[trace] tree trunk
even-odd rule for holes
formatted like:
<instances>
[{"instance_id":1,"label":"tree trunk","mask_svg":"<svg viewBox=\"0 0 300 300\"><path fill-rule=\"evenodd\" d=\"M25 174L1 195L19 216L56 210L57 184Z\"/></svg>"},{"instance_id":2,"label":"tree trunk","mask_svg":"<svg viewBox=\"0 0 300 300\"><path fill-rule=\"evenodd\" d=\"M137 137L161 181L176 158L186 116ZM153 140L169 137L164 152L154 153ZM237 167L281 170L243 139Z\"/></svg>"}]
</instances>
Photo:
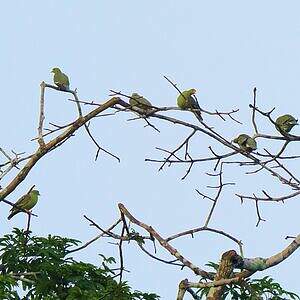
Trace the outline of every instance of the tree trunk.
<instances>
[{"instance_id":1,"label":"tree trunk","mask_svg":"<svg viewBox=\"0 0 300 300\"><path fill-rule=\"evenodd\" d=\"M215 281L228 278L230 277L233 271L234 267L241 258L234 250L231 250L224 253L223 253L219 267L214 279ZM209 292L207 298L207 300L221 300L224 292L224 286L220 286L216 287L212 287Z\"/></svg>"}]
</instances>

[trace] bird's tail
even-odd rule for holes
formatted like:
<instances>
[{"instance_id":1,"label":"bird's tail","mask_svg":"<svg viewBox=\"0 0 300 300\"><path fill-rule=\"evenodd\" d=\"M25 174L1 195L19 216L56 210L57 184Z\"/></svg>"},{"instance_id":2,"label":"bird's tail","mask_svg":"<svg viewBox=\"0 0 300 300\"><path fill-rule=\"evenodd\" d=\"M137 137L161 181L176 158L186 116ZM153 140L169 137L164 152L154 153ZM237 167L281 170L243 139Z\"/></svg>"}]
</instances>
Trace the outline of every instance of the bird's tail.
<instances>
[{"instance_id":1,"label":"bird's tail","mask_svg":"<svg viewBox=\"0 0 300 300\"><path fill-rule=\"evenodd\" d=\"M193 104L193 109L197 109L197 112L196 110L194 111L193 112L197 119L201 122L203 121L202 115L201 114L200 107L198 102L194 97L193 101L194 99Z\"/></svg>"},{"instance_id":2,"label":"bird's tail","mask_svg":"<svg viewBox=\"0 0 300 300\"><path fill-rule=\"evenodd\" d=\"M16 211L12 211L14 212L11 212L7 218L9 220L16 214L18 213Z\"/></svg>"}]
</instances>

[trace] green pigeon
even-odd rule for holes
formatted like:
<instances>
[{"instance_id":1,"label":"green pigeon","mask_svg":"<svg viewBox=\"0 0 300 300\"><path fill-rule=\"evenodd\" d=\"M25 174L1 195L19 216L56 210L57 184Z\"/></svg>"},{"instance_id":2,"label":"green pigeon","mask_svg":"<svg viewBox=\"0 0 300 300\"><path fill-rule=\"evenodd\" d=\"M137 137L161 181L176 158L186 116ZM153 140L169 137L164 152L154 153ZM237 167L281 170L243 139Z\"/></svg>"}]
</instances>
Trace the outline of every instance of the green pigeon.
<instances>
[{"instance_id":1,"label":"green pigeon","mask_svg":"<svg viewBox=\"0 0 300 300\"><path fill-rule=\"evenodd\" d=\"M240 135L232 141L237 144L238 144L241 150L248 152L252 152L252 151L257 149L257 144L255 140L248 135L246 134L240 134Z\"/></svg>"},{"instance_id":2,"label":"green pigeon","mask_svg":"<svg viewBox=\"0 0 300 300\"><path fill-rule=\"evenodd\" d=\"M275 123L277 124L275 126L278 131L283 134L289 133L294 126L297 125L298 125L298 120L293 117L292 115L286 114L277 118Z\"/></svg>"},{"instance_id":3,"label":"green pigeon","mask_svg":"<svg viewBox=\"0 0 300 300\"><path fill-rule=\"evenodd\" d=\"M14 204L17 205L12 207L10 215L8 216L8 220L9 220L15 215L22 211L20 208L28 210L30 210L35 206L38 201L38 197L40 194L38 190L33 190L23 196Z\"/></svg>"},{"instance_id":4,"label":"green pigeon","mask_svg":"<svg viewBox=\"0 0 300 300\"><path fill-rule=\"evenodd\" d=\"M138 108L144 110L146 112L152 109L152 104L145 98L137 93L132 93L131 98L130 96L129 102L132 107Z\"/></svg>"},{"instance_id":5,"label":"green pigeon","mask_svg":"<svg viewBox=\"0 0 300 300\"><path fill-rule=\"evenodd\" d=\"M201 117L200 107L197 101L192 95L193 95L196 93L196 89L190 89L182 92L181 92L177 98L177 103L178 107L185 110L188 109L198 109L198 111L193 111L194 114L201 123L203 120L202 115Z\"/></svg>"},{"instance_id":6,"label":"green pigeon","mask_svg":"<svg viewBox=\"0 0 300 300\"><path fill-rule=\"evenodd\" d=\"M69 90L69 85L70 85L68 76L66 74L62 73L60 69L56 67L52 69L51 73L53 73L54 74L53 79L54 83L62 90Z\"/></svg>"}]
</instances>

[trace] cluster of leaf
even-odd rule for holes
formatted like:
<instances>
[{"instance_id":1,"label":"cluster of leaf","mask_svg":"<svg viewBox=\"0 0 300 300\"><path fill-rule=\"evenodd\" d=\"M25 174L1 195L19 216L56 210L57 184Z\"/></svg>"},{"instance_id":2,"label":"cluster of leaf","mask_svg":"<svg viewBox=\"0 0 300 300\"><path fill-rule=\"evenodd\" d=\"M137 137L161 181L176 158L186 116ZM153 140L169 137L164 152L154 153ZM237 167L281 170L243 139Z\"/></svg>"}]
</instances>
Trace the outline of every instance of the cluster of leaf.
<instances>
[{"instance_id":1,"label":"cluster of leaf","mask_svg":"<svg viewBox=\"0 0 300 300\"><path fill-rule=\"evenodd\" d=\"M222 300L228 299L237 300L277 300L300 299L295 293L286 291L281 287L279 283L274 282L274 280L268 276L266 276L261 279L246 279L240 283L234 283L230 285L224 287L224 292L222 296ZM208 294L210 287L198 289L199 299ZM219 265L213 262L209 262L207 265L217 270L218 270Z\"/></svg>"},{"instance_id":2,"label":"cluster of leaf","mask_svg":"<svg viewBox=\"0 0 300 300\"><path fill-rule=\"evenodd\" d=\"M160 298L156 295L137 291L132 291L126 282L119 283L113 278L114 273L108 265L115 262L112 257L106 258L102 255L103 260L101 268L91 264L77 261L68 255L70 247L78 245L80 241L72 239L49 235L47 238L28 235L22 230L15 228L11 234L7 234L0 238L0 257L1 261L0 270L0 299L28 299L71 300L73 299L82 300L156 300ZM22 298L18 295L23 294Z\"/></svg>"}]
</instances>

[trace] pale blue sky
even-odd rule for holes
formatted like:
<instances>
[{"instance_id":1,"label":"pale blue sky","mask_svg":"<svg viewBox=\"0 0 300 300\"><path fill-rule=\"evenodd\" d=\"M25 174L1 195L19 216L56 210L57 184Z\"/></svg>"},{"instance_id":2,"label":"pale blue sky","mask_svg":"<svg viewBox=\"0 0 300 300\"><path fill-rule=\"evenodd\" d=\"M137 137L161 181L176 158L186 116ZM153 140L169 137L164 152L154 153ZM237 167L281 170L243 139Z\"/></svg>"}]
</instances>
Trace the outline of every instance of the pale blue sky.
<instances>
[{"instance_id":1,"label":"pale blue sky","mask_svg":"<svg viewBox=\"0 0 300 300\"><path fill-rule=\"evenodd\" d=\"M248 105L251 101L253 87L257 85L259 106L263 109L277 108L275 115L291 112L296 116L300 116L298 104L300 96L299 82L300 68L300 5L298 1L204 1L154 0L144 1L6 1L1 3L0 15L1 33L1 54L0 58L2 91L1 148L30 153L37 145L29 140L36 135L39 97L39 85L42 80L51 82L50 69L56 65L69 75L72 87L77 88L81 99L103 101L108 100L109 89L122 90L125 94L136 90L158 106L175 106L176 92L161 76L168 75L183 88L197 87L199 100L204 108L224 110L240 108L239 119L243 122L241 126L206 116L205 121L230 139L242 131L251 134L250 113ZM120 114L114 117L100 118L93 121L91 129L102 145L121 157L121 164L104 155L94 162L95 149L83 130L61 147L40 161L28 177L8 199L14 201L35 183L43 196L34 211L40 216L32 222L32 229L36 235L57 234L86 241L98 233L81 216L85 213L105 228L118 216L117 203L122 202L140 219L156 228L163 235L170 235L179 231L202 225L211 203L198 198L195 188L208 192L204 186L215 184L204 173L213 171L209 163L196 166L184 183L180 179L188 166L173 166L157 173L158 165L144 162L145 158L161 158L162 154L156 151L155 147L175 147L190 131L158 120L152 121L161 129L161 134L143 126L143 121L127 122L131 114ZM234 194L258 192L263 188L276 196L288 191L274 179L262 174L257 177L244 175L245 169L228 169L224 177L228 181L237 181L237 186L227 188L220 201L210 225L229 232L243 240L246 256L271 256L287 245L285 235L296 235L299 223L297 199L287 201L285 205L279 204L262 205L262 216L268 220L257 229L254 203L246 203L242 206ZM134 288L158 293L163 300L174 299L179 281L185 278L197 280L189 270L184 271L153 261L138 250L133 242L124 248L125 267L132 272L125 277ZM229 241L203 232L194 239L184 238L173 245L200 267L209 261L217 261L223 252L237 247ZM65 94L54 91L46 91L46 122L62 123L76 117L76 110ZM299 254L295 254L281 265L257 275L271 275L287 289L300 293L298 278ZM97 252L118 257L117 248L101 240L78 255L80 259L98 263ZM0 216L2 220L1 234L16 226L24 226L25 218L22 214L7 222L8 206L2 205ZM193 155L203 156L208 152L207 147L215 144L206 137L198 136L194 142ZM184 113L174 112L169 115L195 122L195 118ZM274 129L262 121L259 125L267 133L275 133ZM289 147L290 153L298 153L293 145ZM164 250L158 252L166 258ZM299 135L299 127L293 132ZM1 186L9 182L7 177Z\"/></svg>"}]
</instances>

